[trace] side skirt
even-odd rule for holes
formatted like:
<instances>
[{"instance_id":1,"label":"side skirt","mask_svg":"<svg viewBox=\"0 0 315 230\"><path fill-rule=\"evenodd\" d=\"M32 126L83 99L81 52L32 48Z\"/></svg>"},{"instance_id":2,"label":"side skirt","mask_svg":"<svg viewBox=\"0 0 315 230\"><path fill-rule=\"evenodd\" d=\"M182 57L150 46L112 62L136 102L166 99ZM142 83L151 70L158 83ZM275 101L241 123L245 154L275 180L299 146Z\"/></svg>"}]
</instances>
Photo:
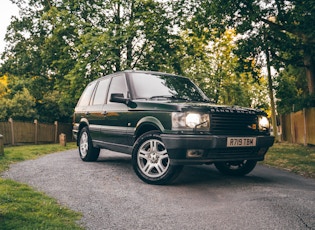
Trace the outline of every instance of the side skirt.
<instances>
[{"instance_id":1,"label":"side skirt","mask_svg":"<svg viewBox=\"0 0 315 230\"><path fill-rule=\"evenodd\" d=\"M133 146L129 146L125 145L116 144L105 142L97 141L93 141L93 146L97 148L101 148L106 149L117 152L125 153L130 155L132 154Z\"/></svg>"}]
</instances>

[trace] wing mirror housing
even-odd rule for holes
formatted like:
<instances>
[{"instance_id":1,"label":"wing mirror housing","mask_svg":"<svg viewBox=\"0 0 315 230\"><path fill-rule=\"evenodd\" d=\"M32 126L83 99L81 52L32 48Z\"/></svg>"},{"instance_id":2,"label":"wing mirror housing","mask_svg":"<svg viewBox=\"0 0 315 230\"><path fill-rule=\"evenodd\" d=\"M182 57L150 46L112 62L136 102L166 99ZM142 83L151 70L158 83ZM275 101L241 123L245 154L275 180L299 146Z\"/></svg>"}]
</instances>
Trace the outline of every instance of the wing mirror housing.
<instances>
[{"instance_id":1,"label":"wing mirror housing","mask_svg":"<svg viewBox=\"0 0 315 230\"><path fill-rule=\"evenodd\" d=\"M110 102L122 103L127 105L128 107L132 108L136 108L137 106L137 104L132 101L128 98L124 98L124 95L121 93L114 93L110 95Z\"/></svg>"},{"instance_id":2,"label":"wing mirror housing","mask_svg":"<svg viewBox=\"0 0 315 230\"><path fill-rule=\"evenodd\" d=\"M123 97L125 96L121 93L114 93L110 95L110 102L115 102L119 103L128 104L130 100L126 98Z\"/></svg>"}]
</instances>

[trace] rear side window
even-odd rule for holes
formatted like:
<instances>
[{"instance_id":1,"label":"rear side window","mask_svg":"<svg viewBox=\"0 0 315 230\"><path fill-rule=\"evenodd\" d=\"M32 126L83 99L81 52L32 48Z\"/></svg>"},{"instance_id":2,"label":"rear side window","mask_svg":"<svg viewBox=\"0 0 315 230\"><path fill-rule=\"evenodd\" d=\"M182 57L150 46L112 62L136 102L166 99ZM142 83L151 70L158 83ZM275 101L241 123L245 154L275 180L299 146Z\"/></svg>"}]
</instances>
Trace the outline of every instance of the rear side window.
<instances>
[{"instance_id":1,"label":"rear side window","mask_svg":"<svg viewBox=\"0 0 315 230\"><path fill-rule=\"evenodd\" d=\"M92 105L98 105L103 104L105 103L106 95L107 95L108 87L110 82L110 78L108 78L100 81L97 87L93 101Z\"/></svg>"},{"instance_id":2,"label":"rear side window","mask_svg":"<svg viewBox=\"0 0 315 230\"><path fill-rule=\"evenodd\" d=\"M96 84L96 82L93 82L89 84L84 91L78 103L78 106L88 106L93 92Z\"/></svg>"}]
</instances>

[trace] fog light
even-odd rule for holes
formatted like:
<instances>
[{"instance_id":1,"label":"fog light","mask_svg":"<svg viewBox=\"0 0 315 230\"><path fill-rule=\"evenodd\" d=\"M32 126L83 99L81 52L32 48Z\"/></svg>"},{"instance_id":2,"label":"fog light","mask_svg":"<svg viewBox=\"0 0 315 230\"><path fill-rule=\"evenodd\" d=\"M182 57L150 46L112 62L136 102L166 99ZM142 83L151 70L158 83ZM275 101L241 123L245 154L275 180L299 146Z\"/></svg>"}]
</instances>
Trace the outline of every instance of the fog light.
<instances>
[{"instance_id":1,"label":"fog light","mask_svg":"<svg viewBox=\"0 0 315 230\"><path fill-rule=\"evenodd\" d=\"M193 149L189 149L191 150L187 150L186 155L187 158L195 158L202 157L204 152L203 150Z\"/></svg>"}]
</instances>

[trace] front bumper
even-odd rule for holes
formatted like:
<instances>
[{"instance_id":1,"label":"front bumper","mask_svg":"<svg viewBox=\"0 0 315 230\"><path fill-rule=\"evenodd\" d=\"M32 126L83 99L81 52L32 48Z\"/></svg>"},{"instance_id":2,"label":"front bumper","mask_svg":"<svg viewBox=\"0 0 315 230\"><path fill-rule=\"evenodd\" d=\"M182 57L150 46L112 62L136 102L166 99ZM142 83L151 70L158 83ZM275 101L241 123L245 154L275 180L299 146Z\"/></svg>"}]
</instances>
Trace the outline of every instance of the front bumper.
<instances>
[{"instance_id":1,"label":"front bumper","mask_svg":"<svg viewBox=\"0 0 315 230\"><path fill-rule=\"evenodd\" d=\"M264 160L264 157L268 149L273 145L274 141L274 136L255 136L256 140L256 145L249 147L227 147L227 140L228 136L210 135L201 135L161 134L162 140L168 152L172 164L196 164L209 163L223 161L255 160L260 161Z\"/></svg>"}]
</instances>

